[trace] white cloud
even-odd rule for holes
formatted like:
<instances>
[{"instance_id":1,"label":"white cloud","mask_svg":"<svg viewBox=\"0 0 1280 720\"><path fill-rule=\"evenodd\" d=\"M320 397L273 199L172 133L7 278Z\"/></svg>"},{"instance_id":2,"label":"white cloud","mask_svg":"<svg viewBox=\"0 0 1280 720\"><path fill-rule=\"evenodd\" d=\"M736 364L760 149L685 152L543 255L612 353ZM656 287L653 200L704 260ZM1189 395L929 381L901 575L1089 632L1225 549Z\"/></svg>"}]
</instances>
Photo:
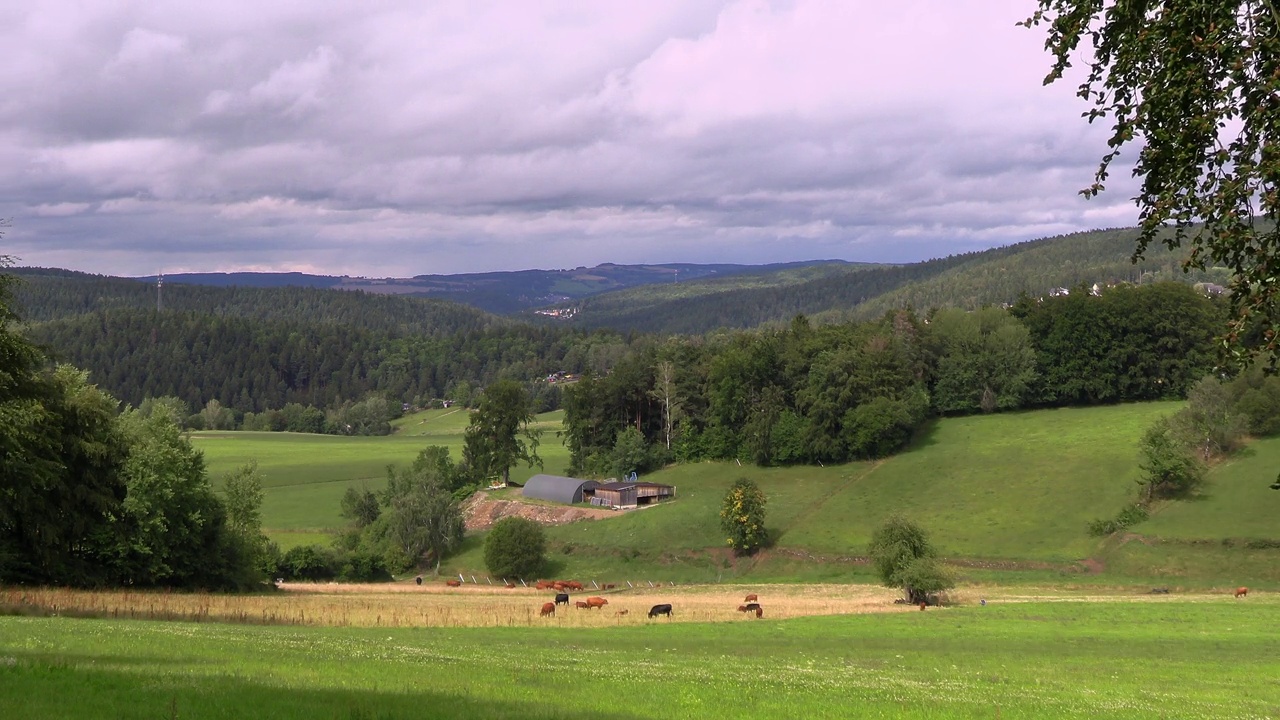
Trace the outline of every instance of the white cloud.
<instances>
[{"instance_id":1,"label":"white cloud","mask_svg":"<svg viewBox=\"0 0 1280 720\"><path fill-rule=\"evenodd\" d=\"M75 256L114 273L153 273L158 258L190 268L298 267L301 261L334 273L372 274L507 269L538 265L551 253L570 266L608 261L773 261L835 256L863 260L909 260L1069 230L1133 221L1123 179L1106 197L1086 204L1076 196L1105 145L1098 128L1084 126L1070 87L1040 87L1048 63L1037 32L1013 27L1027 12L1024 0L903 0L894 4L861 0L667 0L625 5L578 0L409 2L159 4L133 0L51 0L25 5L0 32L7 59L0 67L0 216L16 216L8 238L31 263Z\"/></svg>"}]
</instances>

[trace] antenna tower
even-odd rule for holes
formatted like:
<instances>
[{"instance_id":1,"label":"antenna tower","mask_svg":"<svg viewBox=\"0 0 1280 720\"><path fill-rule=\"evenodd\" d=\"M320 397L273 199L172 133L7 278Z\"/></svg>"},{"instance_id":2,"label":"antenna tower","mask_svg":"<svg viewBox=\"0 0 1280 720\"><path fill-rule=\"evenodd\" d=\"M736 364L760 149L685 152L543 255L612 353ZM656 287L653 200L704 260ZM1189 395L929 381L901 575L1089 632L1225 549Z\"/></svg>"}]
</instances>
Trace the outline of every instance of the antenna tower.
<instances>
[{"instance_id":1,"label":"antenna tower","mask_svg":"<svg viewBox=\"0 0 1280 720\"><path fill-rule=\"evenodd\" d=\"M156 302L157 313L162 310L162 298L163 276L161 272L157 277L157 282L156 287L157 291Z\"/></svg>"}]
</instances>

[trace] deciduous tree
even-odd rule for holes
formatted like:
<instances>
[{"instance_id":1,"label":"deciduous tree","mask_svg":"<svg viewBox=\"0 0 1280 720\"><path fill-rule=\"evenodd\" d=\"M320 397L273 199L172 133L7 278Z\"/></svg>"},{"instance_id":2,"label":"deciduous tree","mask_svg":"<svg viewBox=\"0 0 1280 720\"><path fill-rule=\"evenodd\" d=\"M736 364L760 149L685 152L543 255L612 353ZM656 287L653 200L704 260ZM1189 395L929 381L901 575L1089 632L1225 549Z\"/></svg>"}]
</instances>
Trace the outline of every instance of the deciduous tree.
<instances>
[{"instance_id":1,"label":"deciduous tree","mask_svg":"<svg viewBox=\"0 0 1280 720\"><path fill-rule=\"evenodd\" d=\"M900 516L889 517L874 533L869 548L869 553L885 587L902 587L906 601L912 603L927 602L931 595L954 586L954 580L936 562L937 551L922 528Z\"/></svg>"},{"instance_id":2,"label":"deciduous tree","mask_svg":"<svg viewBox=\"0 0 1280 720\"><path fill-rule=\"evenodd\" d=\"M501 474L504 482L510 480L510 468L522 460L530 467L543 465L541 459L536 453L541 431L530 426L534 419L528 394L517 382L503 379L486 388L477 411L472 413L469 425L465 433L464 463L485 478Z\"/></svg>"},{"instance_id":3,"label":"deciduous tree","mask_svg":"<svg viewBox=\"0 0 1280 720\"><path fill-rule=\"evenodd\" d=\"M1089 198L1103 191L1113 163L1127 147L1137 147L1133 174L1143 180L1137 198L1141 228L1135 258L1154 242L1191 248L1184 266L1226 265L1232 272L1230 303L1234 314L1224 338L1231 351L1245 353L1239 343L1248 329L1261 327L1262 344L1275 360L1280 345L1273 326L1280 314L1280 227L1276 223L1280 202L1280 17L1275 0L1217 0L1213 2L1183 2L1175 0L1039 0L1039 9L1023 24L1048 27L1046 47L1054 59L1046 84L1060 80L1082 55L1088 67L1077 93L1091 106L1084 114L1088 120L1112 123L1109 150L1103 155L1094 180L1082 193Z\"/></svg>"}]
</instances>

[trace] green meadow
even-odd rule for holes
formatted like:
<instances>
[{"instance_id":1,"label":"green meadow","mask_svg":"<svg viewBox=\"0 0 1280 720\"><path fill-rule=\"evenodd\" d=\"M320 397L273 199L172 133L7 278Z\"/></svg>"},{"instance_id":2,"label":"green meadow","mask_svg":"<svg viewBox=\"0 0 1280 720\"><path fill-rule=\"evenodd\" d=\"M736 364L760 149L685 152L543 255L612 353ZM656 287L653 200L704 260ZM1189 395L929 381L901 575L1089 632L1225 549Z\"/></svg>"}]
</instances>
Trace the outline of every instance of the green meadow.
<instances>
[{"instance_id":1,"label":"green meadow","mask_svg":"<svg viewBox=\"0 0 1280 720\"><path fill-rule=\"evenodd\" d=\"M1280 604L1273 598L1227 599L1202 601L993 603L915 613L832 616L730 623L664 623L602 629L532 628L369 629L20 617L0 617L0 717L153 718L604 718L608 720L651 718L1263 718L1280 716L1280 632L1272 620Z\"/></svg>"},{"instance_id":2,"label":"green meadow","mask_svg":"<svg viewBox=\"0 0 1280 720\"><path fill-rule=\"evenodd\" d=\"M1256 441L1215 467L1197 499L1160 504L1151 519L1109 539L1087 533L1089 521L1110 517L1138 496L1137 438L1155 419L1178 409L1179 403L1141 403L1106 407L1072 408L941 419L927 427L908 450L886 460L822 467L761 468L722 461L671 466L644 478L677 486L677 500L598 521L548 527L552 573L585 577L616 576L706 583L738 578L796 581L854 581L870 579L869 569L857 561L876 526L889 514L901 513L924 525L963 579L974 581L1044 581L1148 583L1203 588L1245 583L1280 584L1280 493L1267 488L1280 464L1280 438ZM214 478L255 457L265 477L264 525L282 547L325 540L325 532L340 526L339 501L348 486L382 486L388 464L407 463L427 445L444 445L459 459L467 413L442 409L401 418L392 437L359 438L263 433L194 433L193 440L204 451ZM767 494L772 547L752 558L730 558L718 528L718 509L728 487L739 477L753 478ZM539 415L545 472L564 474L569 454L556 435L562 414ZM480 538L473 535L442 569L467 574L484 573ZM517 467L512 476L521 481L539 470Z\"/></svg>"},{"instance_id":3,"label":"green meadow","mask_svg":"<svg viewBox=\"0 0 1280 720\"><path fill-rule=\"evenodd\" d=\"M394 422L395 434L383 437L353 437L290 433L258 432L191 432L193 444L203 451L210 474L216 485L224 475L255 459L264 480L263 516L265 529L284 546L300 544L291 540L301 532L327 531L341 526L340 500L349 487L384 487L388 465L409 465L422 449L434 445L448 447L455 462L460 461L468 416L465 410L431 410L403 417ZM533 426L543 431L539 449L546 472L563 473L568 463L568 453L554 433L561 426L562 411L540 415ZM512 469L512 478L522 480L540 471L522 466Z\"/></svg>"}]
</instances>

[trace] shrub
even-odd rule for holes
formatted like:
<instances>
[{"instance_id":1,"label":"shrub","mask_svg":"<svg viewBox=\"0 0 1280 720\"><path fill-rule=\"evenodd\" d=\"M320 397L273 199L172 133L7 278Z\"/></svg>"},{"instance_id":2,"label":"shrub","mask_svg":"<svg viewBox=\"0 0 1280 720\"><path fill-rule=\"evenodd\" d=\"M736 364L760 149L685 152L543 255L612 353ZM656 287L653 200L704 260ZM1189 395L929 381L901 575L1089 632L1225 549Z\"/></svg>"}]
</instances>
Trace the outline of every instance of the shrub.
<instances>
[{"instance_id":1,"label":"shrub","mask_svg":"<svg viewBox=\"0 0 1280 720\"><path fill-rule=\"evenodd\" d=\"M725 496L720 516L722 529L728 536L727 541L737 554L749 554L763 545L767 539L767 531L765 527L765 512L766 498L764 494L754 482L745 478L736 481Z\"/></svg>"},{"instance_id":2,"label":"shrub","mask_svg":"<svg viewBox=\"0 0 1280 720\"><path fill-rule=\"evenodd\" d=\"M545 563L546 542L542 527L532 520L513 516L501 519L494 524L484 541L484 560L490 573L499 577L514 578L526 578L536 576Z\"/></svg>"},{"instance_id":3,"label":"shrub","mask_svg":"<svg viewBox=\"0 0 1280 720\"><path fill-rule=\"evenodd\" d=\"M358 550L348 554L342 558L338 572L338 579L350 582L370 582L390 580L391 576L381 556L377 553Z\"/></svg>"},{"instance_id":4,"label":"shrub","mask_svg":"<svg viewBox=\"0 0 1280 720\"><path fill-rule=\"evenodd\" d=\"M308 580L312 581L333 579L336 573L332 556L325 548L315 545L301 545L290 549L285 553L280 562L280 572L284 578L292 580Z\"/></svg>"}]
</instances>

